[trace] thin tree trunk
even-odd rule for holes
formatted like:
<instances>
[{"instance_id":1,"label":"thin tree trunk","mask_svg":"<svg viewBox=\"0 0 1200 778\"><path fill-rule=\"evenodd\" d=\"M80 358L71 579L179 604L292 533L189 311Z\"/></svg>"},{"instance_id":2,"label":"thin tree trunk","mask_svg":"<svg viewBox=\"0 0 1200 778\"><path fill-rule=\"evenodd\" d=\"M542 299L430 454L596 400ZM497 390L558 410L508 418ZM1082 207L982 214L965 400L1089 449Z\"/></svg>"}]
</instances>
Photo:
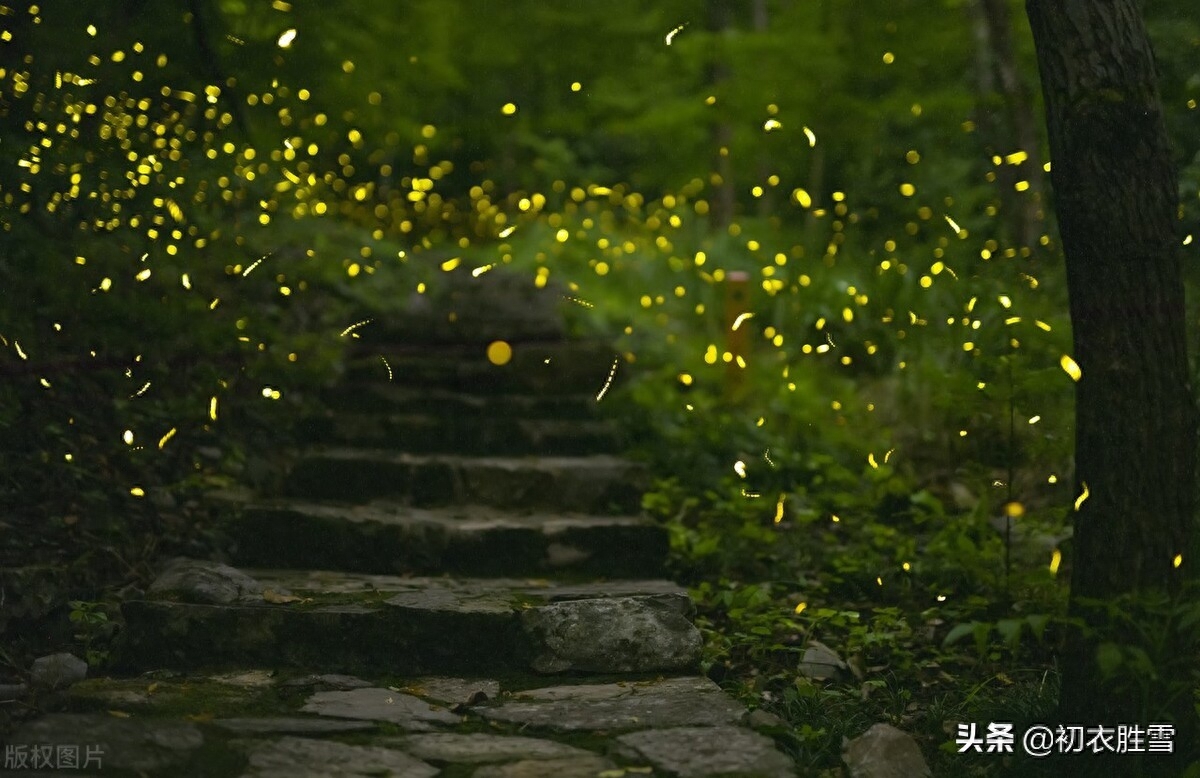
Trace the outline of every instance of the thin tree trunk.
<instances>
[{"instance_id":1,"label":"thin tree trunk","mask_svg":"<svg viewBox=\"0 0 1200 778\"><path fill-rule=\"evenodd\" d=\"M772 172L770 166L770 157L765 148L765 144L761 144L756 172L759 184L763 189L763 193L758 199L758 215L766 218L775 212L775 204L774 191L767 181ZM769 26L769 13L768 0L753 0L752 9L752 27L755 33L764 37L768 32Z\"/></svg>"},{"instance_id":2,"label":"thin tree trunk","mask_svg":"<svg viewBox=\"0 0 1200 778\"><path fill-rule=\"evenodd\" d=\"M713 168L714 177L712 181L714 189L709 214L710 226L715 229L724 229L732 222L736 200L733 167L730 155L733 136L733 127L724 116L725 107L719 103L716 107L717 117L712 126L712 141L715 148ZM731 75L731 71L719 41L721 37L732 24L732 15L728 0L707 0L707 18L709 33L713 36L714 44L709 63L709 82L717 93Z\"/></svg>"},{"instance_id":3,"label":"thin tree trunk","mask_svg":"<svg viewBox=\"0 0 1200 778\"><path fill-rule=\"evenodd\" d=\"M1065 255L1075 354L1083 374L1076 386L1076 494L1087 493L1075 516L1071 611L1095 631L1074 633L1064 658L1060 710L1062 722L1099 724L1140 723L1178 687L1185 692L1171 704L1177 753L1195 747L1196 735L1189 671L1196 647L1177 644L1164 658L1172 663L1155 667L1160 678L1135 677L1145 694L1119 693L1100 671L1096 648L1100 639L1131 646L1134 633L1095 601L1111 601L1122 595L1176 592L1200 559L1189 559L1195 519L1196 414L1188 378L1184 299L1179 250L1178 189L1166 133L1153 56L1137 0L1027 0L1046 106L1056 210ZM1089 759L1072 760L1069 769L1085 770Z\"/></svg>"},{"instance_id":4,"label":"thin tree trunk","mask_svg":"<svg viewBox=\"0 0 1200 778\"><path fill-rule=\"evenodd\" d=\"M1008 0L976 0L971 7L977 46L976 50L981 106L977 116L984 140L990 147L991 154L1003 157L1018 151L1024 151L1027 157L1015 166L1004 161L998 171L1003 208L1010 226L1011 238L1019 247L1036 247L1042 226L1043 178L1038 136L1030 91L1020 74L1012 34L1013 22ZM1021 181L1028 182L1028 190L1018 192L1014 185ZM1003 110L997 113L989 102L999 102Z\"/></svg>"}]
</instances>

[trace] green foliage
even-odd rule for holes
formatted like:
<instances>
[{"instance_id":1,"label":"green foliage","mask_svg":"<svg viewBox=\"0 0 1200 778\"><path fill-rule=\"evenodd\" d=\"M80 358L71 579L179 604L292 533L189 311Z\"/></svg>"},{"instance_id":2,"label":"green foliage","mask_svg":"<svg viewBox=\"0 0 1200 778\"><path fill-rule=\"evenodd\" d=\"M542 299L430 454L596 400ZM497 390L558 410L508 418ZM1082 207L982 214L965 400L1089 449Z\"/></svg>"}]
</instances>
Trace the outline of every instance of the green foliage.
<instances>
[{"instance_id":1,"label":"green foliage","mask_svg":"<svg viewBox=\"0 0 1200 778\"><path fill-rule=\"evenodd\" d=\"M78 631L74 636L83 650L85 659L90 667L95 668L101 667L106 663L109 653L108 647L115 633L115 623L109 619L104 603L81 601L76 600L69 603L70 608L69 619Z\"/></svg>"},{"instance_id":2,"label":"green foliage","mask_svg":"<svg viewBox=\"0 0 1200 778\"><path fill-rule=\"evenodd\" d=\"M1081 599L1078 605L1081 610L1097 609L1102 615L1089 621L1089 627L1075 620L1071 625L1083 631L1088 645L1094 645L1099 668L1115 693L1138 701L1140 717L1147 722L1168 720L1174 704L1180 697L1191 698L1200 687L1200 673L1193 660L1200 643L1200 603L1196 600L1197 586L1193 583L1172 597L1162 593L1140 593L1100 602Z\"/></svg>"}]
</instances>

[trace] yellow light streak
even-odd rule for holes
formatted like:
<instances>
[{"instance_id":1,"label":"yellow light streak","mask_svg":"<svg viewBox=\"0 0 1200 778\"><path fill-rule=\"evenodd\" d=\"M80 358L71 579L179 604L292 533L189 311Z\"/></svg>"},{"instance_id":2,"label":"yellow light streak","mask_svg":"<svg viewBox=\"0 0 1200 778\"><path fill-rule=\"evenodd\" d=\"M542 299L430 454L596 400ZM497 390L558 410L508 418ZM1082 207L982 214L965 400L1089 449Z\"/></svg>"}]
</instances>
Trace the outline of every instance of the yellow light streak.
<instances>
[{"instance_id":1,"label":"yellow light streak","mask_svg":"<svg viewBox=\"0 0 1200 778\"><path fill-rule=\"evenodd\" d=\"M1082 490L1080 494L1074 502L1074 509L1078 511L1090 495L1090 492L1086 482L1081 483Z\"/></svg>"},{"instance_id":2,"label":"yellow light streak","mask_svg":"<svg viewBox=\"0 0 1200 778\"><path fill-rule=\"evenodd\" d=\"M619 358L615 358L604 386L601 388L596 397L597 402L601 401L611 385L619 364Z\"/></svg>"},{"instance_id":3,"label":"yellow light streak","mask_svg":"<svg viewBox=\"0 0 1200 778\"><path fill-rule=\"evenodd\" d=\"M365 325L371 323L374 319L368 318L355 323L347 327L340 333L340 337L344 337Z\"/></svg>"},{"instance_id":4,"label":"yellow light streak","mask_svg":"<svg viewBox=\"0 0 1200 778\"><path fill-rule=\"evenodd\" d=\"M1074 381L1078 382L1082 376L1082 371L1078 364L1068 355L1063 355L1060 360L1060 364L1062 368Z\"/></svg>"}]
</instances>

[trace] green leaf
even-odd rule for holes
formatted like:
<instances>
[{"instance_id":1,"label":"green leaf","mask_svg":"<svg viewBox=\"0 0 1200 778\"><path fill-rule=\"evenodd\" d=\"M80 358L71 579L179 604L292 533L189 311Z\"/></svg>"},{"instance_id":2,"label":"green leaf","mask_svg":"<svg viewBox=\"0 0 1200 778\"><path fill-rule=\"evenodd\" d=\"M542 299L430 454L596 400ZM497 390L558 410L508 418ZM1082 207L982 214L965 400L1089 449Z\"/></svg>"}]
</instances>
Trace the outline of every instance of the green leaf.
<instances>
[{"instance_id":1,"label":"green leaf","mask_svg":"<svg viewBox=\"0 0 1200 778\"><path fill-rule=\"evenodd\" d=\"M950 630L943 642L943 647L947 647L959 641L966 636L973 633L979 622L968 622L959 624Z\"/></svg>"},{"instance_id":2,"label":"green leaf","mask_svg":"<svg viewBox=\"0 0 1200 778\"><path fill-rule=\"evenodd\" d=\"M1100 645L1097 649L1096 657L1098 666L1103 677L1108 678L1113 675L1123 662L1123 655L1120 647L1116 643L1107 642Z\"/></svg>"},{"instance_id":3,"label":"green leaf","mask_svg":"<svg viewBox=\"0 0 1200 778\"><path fill-rule=\"evenodd\" d=\"M1015 650L1019 644L1021 633L1026 621L1018 619L1006 619L999 621L996 625L996 629L1005 643L1011 650Z\"/></svg>"},{"instance_id":4,"label":"green leaf","mask_svg":"<svg viewBox=\"0 0 1200 778\"><path fill-rule=\"evenodd\" d=\"M1025 618L1030 627L1032 633L1037 641L1041 643L1050 618L1047 614L1033 614Z\"/></svg>"}]
</instances>

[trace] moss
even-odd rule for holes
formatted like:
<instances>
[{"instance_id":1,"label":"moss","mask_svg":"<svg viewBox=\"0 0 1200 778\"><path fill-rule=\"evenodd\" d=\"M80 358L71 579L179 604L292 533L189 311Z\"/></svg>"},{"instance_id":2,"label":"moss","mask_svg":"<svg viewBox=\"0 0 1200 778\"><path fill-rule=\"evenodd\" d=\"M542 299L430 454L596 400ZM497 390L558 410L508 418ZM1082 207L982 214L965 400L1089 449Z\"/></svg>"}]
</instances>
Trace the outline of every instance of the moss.
<instances>
[{"instance_id":1,"label":"moss","mask_svg":"<svg viewBox=\"0 0 1200 778\"><path fill-rule=\"evenodd\" d=\"M158 680L139 676L135 678L99 678L86 680L70 688L67 704L71 709L81 711L116 710L154 717L185 717L201 721L211 718L285 714L295 712L302 704L302 692L275 685L256 687L232 684L201 677L194 678L182 677Z\"/></svg>"}]
</instances>

